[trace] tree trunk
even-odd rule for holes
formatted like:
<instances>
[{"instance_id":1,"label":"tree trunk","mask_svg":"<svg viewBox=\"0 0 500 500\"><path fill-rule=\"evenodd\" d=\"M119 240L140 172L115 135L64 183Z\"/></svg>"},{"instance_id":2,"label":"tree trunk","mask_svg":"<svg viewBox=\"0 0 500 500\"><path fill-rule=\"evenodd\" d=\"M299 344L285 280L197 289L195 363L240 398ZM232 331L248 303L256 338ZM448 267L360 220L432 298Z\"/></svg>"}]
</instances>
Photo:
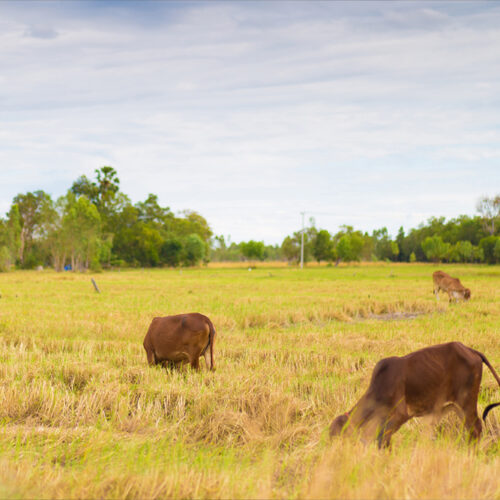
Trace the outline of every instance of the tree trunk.
<instances>
[{"instance_id":1,"label":"tree trunk","mask_svg":"<svg viewBox=\"0 0 500 500\"><path fill-rule=\"evenodd\" d=\"M20 240L19 255L19 259L22 265L24 258L24 250L25 246L26 232L25 227L22 227L20 235Z\"/></svg>"}]
</instances>

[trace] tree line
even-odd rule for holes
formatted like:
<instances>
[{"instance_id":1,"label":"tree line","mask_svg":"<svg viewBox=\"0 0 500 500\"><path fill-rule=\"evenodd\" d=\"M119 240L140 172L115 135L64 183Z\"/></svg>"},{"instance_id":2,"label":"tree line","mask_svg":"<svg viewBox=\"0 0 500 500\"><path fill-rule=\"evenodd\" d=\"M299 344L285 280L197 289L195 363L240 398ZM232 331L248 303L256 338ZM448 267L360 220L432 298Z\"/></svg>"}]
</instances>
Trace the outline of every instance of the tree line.
<instances>
[{"instance_id":1,"label":"tree line","mask_svg":"<svg viewBox=\"0 0 500 500\"><path fill-rule=\"evenodd\" d=\"M303 231L297 231L285 238L280 246L267 246L262 242L252 241L228 244L223 237L215 237L211 260L227 261L250 260L285 260L296 263L300 261L302 233L304 238L304 261L330 262L375 261L414 262L482 262L491 264L500 262L500 195L491 198L485 197L479 200L477 207L479 214L473 216L463 215L446 221L445 217L434 217L405 233L402 226L394 238L389 235L387 228L383 227L370 233L357 230L348 225L341 226L339 231L333 234L326 229L316 228L314 219L310 219L309 224Z\"/></svg>"},{"instance_id":2,"label":"tree line","mask_svg":"<svg viewBox=\"0 0 500 500\"><path fill-rule=\"evenodd\" d=\"M65 269L77 271L115 267L189 266L210 261L277 261L298 262L300 258L302 231L298 231L284 238L282 245L267 245L261 241L233 242L221 235L214 235L206 219L196 212L187 210L176 215L167 207L160 206L157 195L149 194L145 200L134 204L120 189L120 181L114 167L105 166L96 170L94 179L82 176L75 180L67 193L56 200L42 190L19 194L13 198L9 212L0 221L0 272L16 268L32 269L41 266L52 266L58 271ZM393 239L385 227L370 233L356 230L351 226L342 226L335 235L324 229L316 228L313 218L304 230L304 261L347 262L365 260L456 262L500 262L500 195L493 198L482 198L478 204L479 215L469 216L465 215L446 221L444 217L431 219L405 234L402 227Z\"/></svg>"},{"instance_id":3,"label":"tree line","mask_svg":"<svg viewBox=\"0 0 500 500\"><path fill-rule=\"evenodd\" d=\"M58 271L65 269L80 270L127 266L166 266L194 265L202 261L208 261L212 232L206 220L199 214L193 211L185 211L176 216L168 207L161 207L155 194L151 194L143 201L133 204L128 196L120 191L120 182L115 169L110 166L105 166L95 171L95 180L82 175L77 179L65 195L55 200L42 190L16 195L13 200L11 207L5 218L0 221L0 270L8 270L14 267L30 269L40 266L52 266Z\"/></svg>"}]
</instances>

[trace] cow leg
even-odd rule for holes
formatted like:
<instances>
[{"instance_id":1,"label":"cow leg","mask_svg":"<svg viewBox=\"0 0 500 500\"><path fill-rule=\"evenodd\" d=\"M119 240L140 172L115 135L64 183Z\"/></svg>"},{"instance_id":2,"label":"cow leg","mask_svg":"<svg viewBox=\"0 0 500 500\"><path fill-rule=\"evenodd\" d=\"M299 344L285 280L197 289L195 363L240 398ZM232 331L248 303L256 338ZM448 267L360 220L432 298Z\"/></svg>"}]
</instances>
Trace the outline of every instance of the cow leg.
<instances>
[{"instance_id":1,"label":"cow leg","mask_svg":"<svg viewBox=\"0 0 500 500\"><path fill-rule=\"evenodd\" d=\"M470 417L466 417L465 425L468 430L469 434L469 441L477 441L480 439L482 431L482 426L481 422L476 410L475 414Z\"/></svg>"},{"instance_id":2,"label":"cow leg","mask_svg":"<svg viewBox=\"0 0 500 500\"><path fill-rule=\"evenodd\" d=\"M439 287L435 287L434 289L434 293L436 297L436 300L439 301Z\"/></svg>"},{"instance_id":3,"label":"cow leg","mask_svg":"<svg viewBox=\"0 0 500 500\"><path fill-rule=\"evenodd\" d=\"M163 360L162 362L161 360L161 365L164 369L169 370L173 370L179 367L179 364L173 361L169 360Z\"/></svg>"},{"instance_id":4,"label":"cow leg","mask_svg":"<svg viewBox=\"0 0 500 500\"><path fill-rule=\"evenodd\" d=\"M464 410L465 414L465 419L464 423L466 430L467 428L469 442L476 442L480 439L482 431L482 426L481 421L477 413L477 408L476 404L475 404Z\"/></svg>"},{"instance_id":5,"label":"cow leg","mask_svg":"<svg viewBox=\"0 0 500 500\"><path fill-rule=\"evenodd\" d=\"M378 445L379 448L386 448L390 446L390 441L393 434L406 422L411 418L406 415L401 413L397 413L392 415L386 419L382 421L377 437Z\"/></svg>"},{"instance_id":6,"label":"cow leg","mask_svg":"<svg viewBox=\"0 0 500 500\"><path fill-rule=\"evenodd\" d=\"M146 350L148 364L151 366L156 365L156 361L154 353L154 352L155 351L147 349L149 350Z\"/></svg>"},{"instance_id":7,"label":"cow leg","mask_svg":"<svg viewBox=\"0 0 500 500\"><path fill-rule=\"evenodd\" d=\"M211 370L215 369L214 368L211 364L210 351L211 346L209 345L207 349L205 350L204 355L205 363L207 367Z\"/></svg>"},{"instance_id":8,"label":"cow leg","mask_svg":"<svg viewBox=\"0 0 500 500\"><path fill-rule=\"evenodd\" d=\"M199 362L199 356L193 356L190 361L191 366L194 370L199 371L200 367Z\"/></svg>"}]
</instances>

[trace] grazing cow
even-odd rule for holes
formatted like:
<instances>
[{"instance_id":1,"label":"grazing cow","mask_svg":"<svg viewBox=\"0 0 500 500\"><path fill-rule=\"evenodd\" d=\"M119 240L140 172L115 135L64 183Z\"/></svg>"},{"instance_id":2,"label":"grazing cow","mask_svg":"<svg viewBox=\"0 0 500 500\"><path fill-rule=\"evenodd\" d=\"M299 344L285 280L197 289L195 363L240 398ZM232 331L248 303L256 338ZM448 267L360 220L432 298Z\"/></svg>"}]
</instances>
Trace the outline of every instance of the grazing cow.
<instances>
[{"instance_id":1,"label":"grazing cow","mask_svg":"<svg viewBox=\"0 0 500 500\"><path fill-rule=\"evenodd\" d=\"M213 349L216 332L212 323L208 317L198 313L189 313L162 317L154 317L144 339L143 345L146 351L148 363L152 365L160 364L174 366L189 362L194 369L199 370L199 356L204 355L206 364L211 370L215 370Z\"/></svg>"},{"instance_id":2,"label":"grazing cow","mask_svg":"<svg viewBox=\"0 0 500 500\"><path fill-rule=\"evenodd\" d=\"M448 293L450 303L454 298L457 302L458 299L469 300L471 295L470 289L463 287L463 286L458 278L454 278L442 271L437 271L433 273L434 293L438 301L439 299L439 291L441 290Z\"/></svg>"},{"instance_id":3,"label":"grazing cow","mask_svg":"<svg viewBox=\"0 0 500 500\"><path fill-rule=\"evenodd\" d=\"M350 411L335 418L330 427L330 436L363 428L370 430L369 422L376 433L379 447L389 447L391 437L405 422L412 418L441 412L446 405L452 404L462 410L466 428L469 433L469 439L479 439L482 429L481 421L477 413L477 402L482 373L482 363L486 364L500 386L500 378L483 354L458 342L453 342L424 348L402 357L389 357L378 362L374 368L368 390ZM488 406L483 413L483 421L491 409L500 403L496 403Z\"/></svg>"}]
</instances>

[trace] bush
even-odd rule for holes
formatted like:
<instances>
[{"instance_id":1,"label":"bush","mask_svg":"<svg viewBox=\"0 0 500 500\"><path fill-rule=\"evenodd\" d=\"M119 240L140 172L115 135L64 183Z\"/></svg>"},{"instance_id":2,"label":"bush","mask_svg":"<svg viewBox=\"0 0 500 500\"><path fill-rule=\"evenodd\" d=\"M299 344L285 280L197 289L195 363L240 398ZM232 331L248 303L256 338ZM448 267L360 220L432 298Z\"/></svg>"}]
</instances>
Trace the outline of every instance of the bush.
<instances>
[{"instance_id":1,"label":"bush","mask_svg":"<svg viewBox=\"0 0 500 500\"><path fill-rule=\"evenodd\" d=\"M30 269L28 270L34 269L39 266L43 264L37 256L32 253L28 253L30 254L25 255L25 257L21 267L24 269Z\"/></svg>"}]
</instances>

